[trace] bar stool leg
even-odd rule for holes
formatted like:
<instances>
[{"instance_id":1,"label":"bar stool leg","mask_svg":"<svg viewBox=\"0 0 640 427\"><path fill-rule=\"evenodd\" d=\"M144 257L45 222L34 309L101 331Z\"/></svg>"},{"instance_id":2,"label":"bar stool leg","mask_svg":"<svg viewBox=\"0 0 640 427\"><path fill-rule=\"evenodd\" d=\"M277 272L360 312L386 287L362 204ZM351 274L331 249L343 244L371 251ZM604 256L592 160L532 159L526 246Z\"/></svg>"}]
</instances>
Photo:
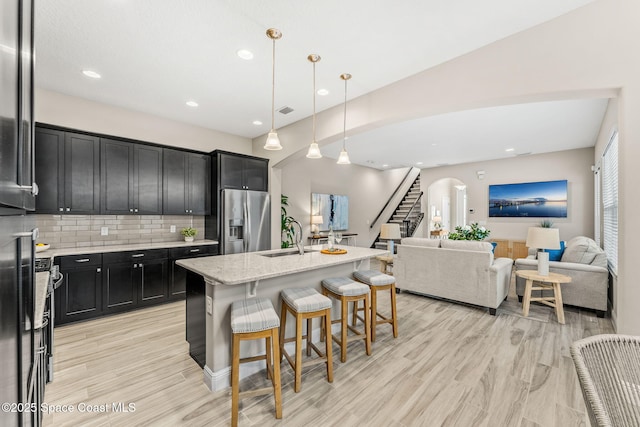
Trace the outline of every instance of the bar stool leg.
<instances>
[{"instance_id":1,"label":"bar stool leg","mask_svg":"<svg viewBox=\"0 0 640 427\"><path fill-rule=\"evenodd\" d=\"M265 338L265 351L266 361L267 379L271 379L273 382L272 373L272 343L271 336L269 336Z\"/></svg>"},{"instance_id":2,"label":"bar stool leg","mask_svg":"<svg viewBox=\"0 0 640 427\"><path fill-rule=\"evenodd\" d=\"M272 381L274 389L274 396L276 411L276 419L282 419L282 409L281 386L280 359L281 357L279 349L279 341L278 336L279 334L277 329L272 329L272 348L266 350L268 355L273 349L273 361L274 359Z\"/></svg>"},{"instance_id":3,"label":"bar stool leg","mask_svg":"<svg viewBox=\"0 0 640 427\"><path fill-rule=\"evenodd\" d=\"M348 326L347 328L348 318L348 302L341 298L341 361L342 363L346 362L347 354L347 332Z\"/></svg>"},{"instance_id":4,"label":"bar stool leg","mask_svg":"<svg viewBox=\"0 0 640 427\"><path fill-rule=\"evenodd\" d=\"M232 352L233 356L232 365L231 379L232 387L232 419L231 423L232 427L237 427L238 423L239 407L239 366L240 352L239 337L235 334L233 334L233 347Z\"/></svg>"},{"instance_id":5,"label":"bar stool leg","mask_svg":"<svg viewBox=\"0 0 640 427\"><path fill-rule=\"evenodd\" d=\"M286 304L282 302L280 321L281 325L280 324L279 341L279 361L281 362L284 354L283 349L285 342L286 320L287 315L287 311Z\"/></svg>"},{"instance_id":6,"label":"bar stool leg","mask_svg":"<svg viewBox=\"0 0 640 427\"><path fill-rule=\"evenodd\" d=\"M308 318L307 321L307 336L306 351L307 357L310 357L311 355L312 332L312 318Z\"/></svg>"},{"instance_id":7,"label":"bar stool leg","mask_svg":"<svg viewBox=\"0 0 640 427\"><path fill-rule=\"evenodd\" d=\"M365 294L365 334L366 352L367 356L371 354L371 311L370 307L369 294ZM346 345L344 349L346 350ZM346 356L346 351L345 353Z\"/></svg>"},{"instance_id":8,"label":"bar stool leg","mask_svg":"<svg viewBox=\"0 0 640 427\"><path fill-rule=\"evenodd\" d=\"M395 339L396 338L398 337L398 323L397 319L396 298L396 287L394 282L390 287L391 299L392 322L393 335Z\"/></svg>"},{"instance_id":9,"label":"bar stool leg","mask_svg":"<svg viewBox=\"0 0 640 427\"><path fill-rule=\"evenodd\" d=\"M377 291L374 286L370 286L371 304L371 342L375 342L376 338L377 316Z\"/></svg>"},{"instance_id":10,"label":"bar stool leg","mask_svg":"<svg viewBox=\"0 0 640 427\"><path fill-rule=\"evenodd\" d=\"M300 391L301 383L302 357L302 318L298 313L296 316L296 332L295 365L295 377L294 390L296 393Z\"/></svg>"},{"instance_id":11,"label":"bar stool leg","mask_svg":"<svg viewBox=\"0 0 640 427\"><path fill-rule=\"evenodd\" d=\"M327 379L329 383L333 383L333 370L332 347L332 339L325 339L325 352L327 360ZM330 314L332 309L327 309L324 316L324 329L331 331L331 318ZM323 318L320 322L322 323Z\"/></svg>"}]
</instances>

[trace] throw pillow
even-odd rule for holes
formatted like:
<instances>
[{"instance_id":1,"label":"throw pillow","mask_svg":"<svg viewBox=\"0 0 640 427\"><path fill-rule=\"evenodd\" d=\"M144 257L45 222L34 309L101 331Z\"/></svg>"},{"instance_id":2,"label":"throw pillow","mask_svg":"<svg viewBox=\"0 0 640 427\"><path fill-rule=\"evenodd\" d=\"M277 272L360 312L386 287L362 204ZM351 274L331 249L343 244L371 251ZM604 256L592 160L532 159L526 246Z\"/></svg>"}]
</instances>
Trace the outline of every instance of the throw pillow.
<instances>
[{"instance_id":1,"label":"throw pillow","mask_svg":"<svg viewBox=\"0 0 640 427\"><path fill-rule=\"evenodd\" d=\"M567 243L567 246L562 256L561 262L571 262L585 264L589 265L597 258L595 257L604 251L600 248L592 239L582 236L573 239Z\"/></svg>"},{"instance_id":2,"label":"throw pillow","mask_svg":"<svg viewBox=\"0 0 640 427\"><path fill-rule=\"evenodd\" d=\"M563 253L565 249L565 243L564 241L560 241L560 249L556 250L546 250L544 251L549 253L549 261L561 261Z\"/></svg>"}]
</instances>

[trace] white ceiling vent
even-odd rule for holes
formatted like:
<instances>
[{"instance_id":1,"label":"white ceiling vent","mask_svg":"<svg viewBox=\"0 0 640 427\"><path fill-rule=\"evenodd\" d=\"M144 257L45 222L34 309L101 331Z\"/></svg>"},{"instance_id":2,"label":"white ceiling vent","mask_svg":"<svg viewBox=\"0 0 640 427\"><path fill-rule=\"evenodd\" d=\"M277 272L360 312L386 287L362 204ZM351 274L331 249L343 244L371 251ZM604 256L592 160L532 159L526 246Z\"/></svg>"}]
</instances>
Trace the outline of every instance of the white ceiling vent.
<instances>
[{"instance_id":1,"label":"white ceiling vent","mask_svg":"<svg viewBox=\"0 0 640 427\"><path fill-rule=\"evenodd\" d=\"M287 106L286 106L279 109L278 112L285 115L290 113L295 110L293 110L293 109Z\"/></svg>"}]
</instances>

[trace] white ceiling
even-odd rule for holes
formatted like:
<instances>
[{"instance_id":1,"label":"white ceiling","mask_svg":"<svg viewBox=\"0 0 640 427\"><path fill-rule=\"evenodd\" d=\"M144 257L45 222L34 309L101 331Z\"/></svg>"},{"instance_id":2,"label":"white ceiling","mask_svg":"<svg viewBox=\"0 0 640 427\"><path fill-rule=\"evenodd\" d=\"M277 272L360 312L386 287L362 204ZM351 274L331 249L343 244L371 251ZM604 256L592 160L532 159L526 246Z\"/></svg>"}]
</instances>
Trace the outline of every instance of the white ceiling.
<instances>
[{"instance_id":1,"label":"white ceiling","mask_svg":"<svg viewBox=\"0 0 640 427\"><path fill-rule=\"evenodd\" d=\"M351 99L573 10L594 0L482 0L407 0L400 2L361 0L337 1L263 0L37 0L36 5L37 87L156 115L250 138L265 134L270 129L271 101L271 42L264 33L271 26L284 32L276 47L276 107L289 106L295 111L285 116L276 112L276 129L312 115L312 65L305 59L310 52L323 56L317 67L317 87L329 89L329 95L316 97L318 112L341 103L344 95L340 74L348 72L354 75L348 86ZM349 151L353 162L381 168L383 158L392 166L411 165L416 158L428 165L505 157L504 149L513 147L518 152L535 152L592 146L604 111L605 100L504 107L458 113L400 123L350 138ZM249 62L235 55L238 49L250 49L256 56ZM85 68L101 73L102 79L94 80L81 75ZM340 148L323 147L324 155L336 157ZM393 139L395 151L390 155L381 150ZM184 105L189 99L200 103L196 109ZM262 120L262 126L252 125L253 120Z\"/></svg>"}]
</instances>

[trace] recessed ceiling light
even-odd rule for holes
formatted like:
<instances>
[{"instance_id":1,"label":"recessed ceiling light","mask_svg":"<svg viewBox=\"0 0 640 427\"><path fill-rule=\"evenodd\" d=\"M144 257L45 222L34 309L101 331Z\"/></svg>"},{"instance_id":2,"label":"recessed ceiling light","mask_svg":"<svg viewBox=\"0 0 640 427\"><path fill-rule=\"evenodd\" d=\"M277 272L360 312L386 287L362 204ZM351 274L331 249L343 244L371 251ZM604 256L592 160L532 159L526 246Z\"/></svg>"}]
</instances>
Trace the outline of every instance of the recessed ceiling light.
<instances>
[{"instance_id":1,"label":"recessed ceiling light","mask_svg":"<svg viewBox=\"0 0 640 427\"><path fill-rule=\"evenodd\" d=\"M100 79L101 77L102 76L98 73L94 71L90 70L83 70L82 73L86 76L95 79Z\"/></svg>"},{"instance_id":2,"label":"recessed ceiling light","mask_svg":"<svg viewBox=\"0 0 640 427\"><path fill-rule=\"evenodd\" d=\"M434 146L437 146L437 143L433 143L430 145Z\"/></svg>"},{"instance_id":3,"label":"recessed ceiling light","mask_svg":"<svg viewBox=\"0 0 640 427\"><path fill-rule=\"evenodd\" d=\"M187 106L192 107L198 107L199 104L197 102L193 101L187 101L186 104Z\"/></svg>"},{"instance_id":4,"label":"recessed ceiling light","mask_svg":"<svg viewBox=\"0 0 640 427\"><path fill-rule=\"evenodd\" d=\"M329 94L329 91L326 89L319 89L317 92L318 95L325 96Z\"/></svg>"},{"instance_id":5,"label":"recessed ceiling light","mask_svg":"<svg viewBox=\"0 0 640 427\"><path fill-rule=\"evenodd\" d=\"M388 167L388 164L383 164L382 167L384 168Z\"/></svg>"},{"instance_id":6,"label":"recessed ceiling light","mask_svg":"<svg viewBox=\"0 0 640 427\"><path fill-rule=\"evenodd\" d=\"M258 126L263 124L263 122L259 120L256 120L252 122L254 125Z\"/></svg>"},{"instance_id":7,"label":"recessed ceiling light","mask_svg":"<svg viewBox=\"0 0 640 427\"><path fill-rule=\"evenodd\" d=\"M516 150L513 148L508 148L504 151L508 152L512 152Z\"/></svg>"},{"instance_id":8,"label":"recessed ceiling light","mask_svg":"<svg viewBox=\"0 0 640 427\"><path fill-rule=\"evenodd\" d=\"M251 51L245 49L241 49L237 51L237 56L245 60L249 60L253 59L254 55Z\"/></svg>"},{"instance_id":9,"label":"recessed ceiling light","mask_svg":"<svg viewBox=\"0 0 640 427\"><path fill-rule=\"evenodd\" d=\"M422 162L417 162L416 165L421 165L424 163Z\"/></svg>"}]
</instances>

